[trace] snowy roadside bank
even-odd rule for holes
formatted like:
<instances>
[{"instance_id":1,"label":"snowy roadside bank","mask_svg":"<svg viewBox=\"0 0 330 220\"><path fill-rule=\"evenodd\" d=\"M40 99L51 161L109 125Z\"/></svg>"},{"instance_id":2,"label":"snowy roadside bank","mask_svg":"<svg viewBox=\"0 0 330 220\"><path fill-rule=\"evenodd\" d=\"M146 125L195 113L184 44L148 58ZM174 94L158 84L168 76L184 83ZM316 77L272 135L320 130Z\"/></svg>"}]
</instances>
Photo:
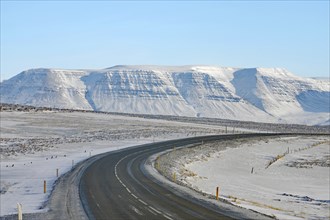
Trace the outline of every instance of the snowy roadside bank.
<instances>
[{"instance_id":1,"label":"snowy roadside bank","mask_svg":"<svg viewBox=\"0 0 330 220\"><path fill-rule=\"evenodd\" d=\"M205 144L191 148L176 149L158 158L156 165L162 174L166 175L169 179L173 179L175 174L175 180L181 184L211 197L215 195L216 187L220 187L220 198L239 206L282 219L329 219L330 201L329 197L330 171L330 153L329 136L283 136L274 138L243 139L230 142L225 141Z\"/></svg>"},{"instance_id":2,"label":"snowy roadside bank","mask_svg":"<svg viewBox=\"0 0 330 220\"><path fill-rule=\"evenodd\" d=\"M209 195L204 193L200 193L199 191L189 187L181 182L173 179L173 175L164 175L164 172L160 172L160 169L164 169L169 166L160 165L159 161L162 156L171 153L175 153L177 149L175 151L171 150L164 151L153 155L148 158L145 163L142 167L146 175L155 182L159 183L159 184L164 186L173 193L188 200L192 201L197 204L210 208L216 211L221 214L228 216L235 219L247 219L262 220L273 219L272 217L250 210L244 208L238 207L226 201L221 199L218 202L213 195ZM192 144L194 145L186 146L181 148L192 147L197 147L201 144Z\"/></svg>"}]
</instances>

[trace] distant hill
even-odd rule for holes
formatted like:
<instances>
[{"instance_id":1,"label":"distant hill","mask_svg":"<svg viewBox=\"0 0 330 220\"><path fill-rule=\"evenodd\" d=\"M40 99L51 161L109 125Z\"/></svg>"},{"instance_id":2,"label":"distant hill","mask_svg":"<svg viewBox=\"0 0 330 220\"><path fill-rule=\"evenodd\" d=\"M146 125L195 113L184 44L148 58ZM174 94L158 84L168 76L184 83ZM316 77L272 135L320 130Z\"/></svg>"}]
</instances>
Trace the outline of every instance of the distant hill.
<instances>
[{"instance_id":1,"label":"distant hill","mask_svg":"<svg viewBox=\"0 0 330 220\"><path fill-rule=\"evenodd\" d=\"M171 115L182 116L205 117L262 122L272 122L329 125L330 97L330 80L298 77L284 69L278 68L229 68L212 66L115 66L106 69L98 70L71 70L49 69L33 69L25 71L0 84L0 97L2 103L6 103L70 109L78 109L141 114Z\"/></svg>"}]
</instances>

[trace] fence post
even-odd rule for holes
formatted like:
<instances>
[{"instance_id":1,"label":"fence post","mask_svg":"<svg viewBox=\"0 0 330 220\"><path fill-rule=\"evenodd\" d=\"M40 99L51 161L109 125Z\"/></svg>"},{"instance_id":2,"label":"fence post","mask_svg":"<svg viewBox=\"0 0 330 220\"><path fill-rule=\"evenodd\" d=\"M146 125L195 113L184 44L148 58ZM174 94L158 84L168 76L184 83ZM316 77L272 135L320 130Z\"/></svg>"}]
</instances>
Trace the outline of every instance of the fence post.
<instances>
[{"instance_id":1,"label":"fence post","mask_svg":"<svg viewBox=\"0 0 330 220\"><path fill-rule=\"evenodd\" d=\"M22 205L19 203L17 203L18 216L18 220L22 220L23 219L22 216Z\"/></svg>"},{"instance_id":2,"label":"fence post","mask_svg":"<svg viewBox=\"0 0 330 220\"><path fill-rule=\"evenodd\" d=\"M219 187L216 187L216 200L218 200L219 196Z\"/></svg>"},{"instance_id":3,"label":"fence post","mask_svg":"<svg viewBox=\"0 0 330 220\"><path fill-rule=\"evenodd\" d=\"M46 193L46 180L44 180L44 193Z\"/></svg>"}]
</instances>

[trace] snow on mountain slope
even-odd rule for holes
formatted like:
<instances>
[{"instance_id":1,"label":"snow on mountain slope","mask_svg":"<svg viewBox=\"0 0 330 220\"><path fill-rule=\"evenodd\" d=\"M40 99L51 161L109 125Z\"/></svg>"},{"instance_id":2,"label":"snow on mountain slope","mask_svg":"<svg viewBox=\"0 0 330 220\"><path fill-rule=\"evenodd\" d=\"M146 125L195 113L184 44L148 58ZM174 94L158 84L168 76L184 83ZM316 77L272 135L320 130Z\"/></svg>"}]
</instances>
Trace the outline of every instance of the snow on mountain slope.
<instances>
[{"instance_id":1,"label":"snow on mountain slope","mask_svg":"<svg viewBox=\"0 0 330 220\"><path fill-rule=\"evenodd\" d=\"M296 96L297 100L300 104L303 109L308 112L330 112L329 100L330 96L330 92L324 91L310 90L306 90L308 91L303 91L301 92Z\"/></svg>"},{"instance_id":2,"label":"snow on mountain slope","mask_svg":"<svg viewBox=\"0 0 330 220\"><path fill-rule=\"evenodd\" d=\"M259 121L274 121L274 119L266 113L248 103L230 91L223 83L218 81L213 77L208 74L196 72L181 72L179 73L173 73L172 75L174 82L180 93L190 106L192 106L198 112L198 116L207 117L212 117L232 119L253 120L258 117Z\"/></svg>"},{"instance_id":3,"label":"snow on mountain slope","mask_svg":"<svg viewBox=\"0 0 330 220\"><path fill-rule=\"evenodd\" d=\"M324 126L330 126L330 119L326 121L319 124L317 125Z\"/></svg>"},{"instance_id":4,"label":"snow on mountain slope","mask_svg":"<svg viewBox=\"0 0 330 220\"><path fill-rule=\"evenodd\" d=\"M147 70L143 71L131 69L109 70L109 69L103 72L93 72L89 75L82 78L88 90L86 97L94 108L95 110L104 111L149 114L180 115L195 116L195 111L182 98L174 86L170 83L165 74L154 72L156 71Z\"/></svg>"},{"instance_id":5,"label":"snow on mountain slope","mask_svg":"<svg viewBox=\"0 0 330 220\"><path fill-rule=\"evenodd\" d=\"M86 87L79 79L87 73L83 71L44 69L30 69L32 70L25 71L8 80L1 83L0 91L1 93L1 102L6 103L12 103L40 106L65 108L76 109L92 109L91 107L85 98Z\"/></svg>"},{"instance_id":6,"label":"snow on mountain slope","mask_svg":"<svg viewBox=\"0 0 330 220\"><path fill-rule=\"evenodd\" d=\"M1 83L1 102L53 107L83 109L103 111L134 113L207 117L267 122L278 122L276 121L314 124L321 124L329 119L329 81L324 80L306 79L297 77L283 69L275 68L258 68L244 69L208 66L115 66L101 70L70 70L34 69L23 72L12 78Z\"/></svg>"},{"instance_id":7,"label":"snow on mountain slope","mask_svg":"<svg viewBox=\"0 0 330 220\"><path fill-rule=\"evenodd\" d=\"M330 96L329 82L323 81L322 82L312 79L301 78L296 76L284 69L276 68L252 68L250 69L243 69L235 72L232 82L236 90L236 94L254 105L280 119L288 122L305 123L309 124L320 123L329 119L330 105Z\"/></svg>"}]
</instances>

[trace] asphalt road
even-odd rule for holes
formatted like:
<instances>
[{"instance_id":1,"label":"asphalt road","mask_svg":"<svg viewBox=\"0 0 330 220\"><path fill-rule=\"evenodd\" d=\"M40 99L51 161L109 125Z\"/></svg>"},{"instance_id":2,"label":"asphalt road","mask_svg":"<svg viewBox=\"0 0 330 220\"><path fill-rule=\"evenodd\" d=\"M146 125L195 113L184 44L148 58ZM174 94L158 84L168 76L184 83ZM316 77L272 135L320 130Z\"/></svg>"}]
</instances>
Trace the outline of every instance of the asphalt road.
<instances>
[{"instance_id":1,"label":"asphalt road","mask_svg":"<svg viewBox=\"0 0 330 220\"><path fill-rule=\"evenodd\" d=\"M174 147L178 147L196 143L219 140L237 139L238 135L228 135L226 136L211 136L190 138L143 145L113 153L110 153L92 163L85 171L82 175L79 188L81 200L85 211L89 219L176 219L228 219L237 218L237 214L227 208L221 209L221 207L214 208L209 204L189 198L183 197L175 193L164 184L161 184L145 174L143 166L147 158L154 154ZM247 134L243 135L239 135L239 137L246 137L267 136L258 134ZM243 215L238 218L245 218Z\"/></svg>"}]
</instances>

